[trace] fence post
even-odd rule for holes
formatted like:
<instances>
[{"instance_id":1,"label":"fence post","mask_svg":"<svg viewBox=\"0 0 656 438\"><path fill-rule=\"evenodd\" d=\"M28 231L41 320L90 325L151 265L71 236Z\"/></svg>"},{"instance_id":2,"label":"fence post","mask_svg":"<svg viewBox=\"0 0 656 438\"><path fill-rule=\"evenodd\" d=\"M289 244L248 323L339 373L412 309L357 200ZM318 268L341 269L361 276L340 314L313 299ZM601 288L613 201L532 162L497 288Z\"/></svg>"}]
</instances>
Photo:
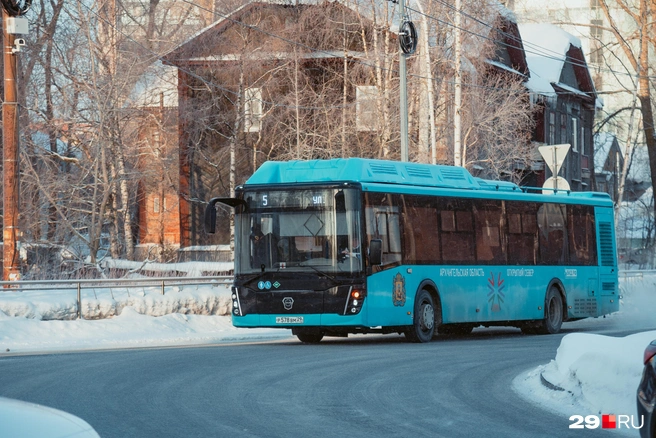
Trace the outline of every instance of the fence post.
<instances>
[{"instance_id":1,"label":"fence post","mask_svg":"<svg viewBox=\"0 0 656 438\"><path fill-rule=\"evenodd\" d=\"M161 285L161 294L164 295L165 293L165 282L166 281L162 280Z\"/></svg>"},{"instance_id":2,"label":"fence post","mask_svg":"<svg viewBox=\"0 0 656 438\"><path fill-rule=\"evenodd\" d=\"M81 301L81 284L79 281L77 284L77 319L81 319L82 318Z\"/></svg>"}]
</instances>

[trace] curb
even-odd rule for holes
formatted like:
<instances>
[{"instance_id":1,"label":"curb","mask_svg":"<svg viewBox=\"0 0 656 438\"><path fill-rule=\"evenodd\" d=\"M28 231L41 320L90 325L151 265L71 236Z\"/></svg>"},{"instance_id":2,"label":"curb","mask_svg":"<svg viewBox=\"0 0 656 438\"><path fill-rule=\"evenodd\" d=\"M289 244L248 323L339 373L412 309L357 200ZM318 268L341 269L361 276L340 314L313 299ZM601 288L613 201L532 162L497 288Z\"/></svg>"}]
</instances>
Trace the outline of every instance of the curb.
<instances>
[{"instance_id":1,"label":"curb","mask_svg":"<svg viewBox=\"0 0 656 438\"><path fill-rule=\"evenodd\" d=\"M545 378L543 373L540 373L540 380L542 384L542 385L551 390L560 391L565 391L565 389L561 387L550 382Z\"/></svg>"}]
</instances>

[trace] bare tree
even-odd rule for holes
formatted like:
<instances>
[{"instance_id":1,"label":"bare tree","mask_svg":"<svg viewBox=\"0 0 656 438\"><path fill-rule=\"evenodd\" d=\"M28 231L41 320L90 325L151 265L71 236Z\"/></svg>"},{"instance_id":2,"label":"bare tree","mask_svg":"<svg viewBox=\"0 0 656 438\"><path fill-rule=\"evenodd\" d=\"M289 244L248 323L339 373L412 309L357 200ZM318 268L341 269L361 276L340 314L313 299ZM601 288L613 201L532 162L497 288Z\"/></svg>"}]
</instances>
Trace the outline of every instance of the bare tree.
<instances>
[{"instance_id":1,"label":"bare tree","mask_svg":"<svg viewBox=\"0 0 656 438\"><path fill-rule=\"evenodd\" d=\"M656 139L654 129L654 115L653 111L651 74L653 70L650 60L650 51L654 49L656 42L656 35L652 24L656 16L656 4L651 0L639 0L635 3L624 0L600 0L599 4L610 27L616 43L631 69L631 73L637 78L636 91L637 98L640 103L640 111L642 118L642 129L648 153L652 186L656 187ZM618 10L631 22L634 32L627 34L621 31L615 14ZM631 132L628 136L630 142Z\"/></svg>"}]
</instances>

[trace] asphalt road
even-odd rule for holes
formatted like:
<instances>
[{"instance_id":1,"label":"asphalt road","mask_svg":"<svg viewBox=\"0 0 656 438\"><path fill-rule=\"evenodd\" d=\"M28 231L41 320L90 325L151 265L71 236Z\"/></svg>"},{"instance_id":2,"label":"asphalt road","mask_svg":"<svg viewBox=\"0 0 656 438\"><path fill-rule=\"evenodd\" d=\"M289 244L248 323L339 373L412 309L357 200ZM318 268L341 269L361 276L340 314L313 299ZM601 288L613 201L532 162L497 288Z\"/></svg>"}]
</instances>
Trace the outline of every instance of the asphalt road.
<instances>
[{"instance_id":1,"label":"asphalt road","mask_svg":"<svg viewBox=\"0 0 656 438\"><path fill-rule=\"evenodd\" d=\"M621 436L604 430L569 430L570 419L549 412L520 398L511 388L511 381L521 373L553 359L563 334L548 336L526 336L513 329L486 329L465 337L438 339L428 344L409 344L400 336L359 336L346 339L326 338L319 345L304 345L297 341L225 345L204 347L111 351L0 358L0 395L38 403L64 410L85 419L104 437L395 437L418 436L443 437L544 437ZM579 326L576 331L593 331Z\"/></svg>"}]
</instances>

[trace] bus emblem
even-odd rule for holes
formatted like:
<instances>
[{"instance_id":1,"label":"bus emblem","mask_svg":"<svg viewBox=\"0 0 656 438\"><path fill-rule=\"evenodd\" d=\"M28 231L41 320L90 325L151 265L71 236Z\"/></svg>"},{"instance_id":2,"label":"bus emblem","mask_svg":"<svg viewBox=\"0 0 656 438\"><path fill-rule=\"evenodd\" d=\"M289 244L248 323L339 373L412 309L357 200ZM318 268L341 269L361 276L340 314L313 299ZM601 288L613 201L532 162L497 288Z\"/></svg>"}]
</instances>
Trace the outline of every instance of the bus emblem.
<instances>
[{"instance_id":1,"label":"bus emblem","mask_svg":"<svg viewBox=\"0 0 656 438\"><path fill-rule=\"evenodd\" d=\"M282 301L285 310L291 310L293 306L294 301L292 297L284 297Z\"/></svg>"},{"instance_id":2,"label":"bus emblem","mask_svg":"<svg viewBox=\"0 0 656 438\"><path fill-rule=\"evenodd\" d=\"M489 291L488 296L488 300L491 304L491 312L497 312L501 311L501 305L504 301L505 296L503 292L504 288L505 288L504 281L501 277L500 271L496 280L493 272L491 272L488 281L488 287Z\"/></svg>"},{"instance_id":3,"label":"bus emblem","mask_svg":"<svg viewBox=\"0 0 656 438\"><path fill-rule=\"evenodd\" d=\"M393 302L394 306L404 306L406 301L405 278L398 272L393 279Z\"/></svg>"}]
</instances>

